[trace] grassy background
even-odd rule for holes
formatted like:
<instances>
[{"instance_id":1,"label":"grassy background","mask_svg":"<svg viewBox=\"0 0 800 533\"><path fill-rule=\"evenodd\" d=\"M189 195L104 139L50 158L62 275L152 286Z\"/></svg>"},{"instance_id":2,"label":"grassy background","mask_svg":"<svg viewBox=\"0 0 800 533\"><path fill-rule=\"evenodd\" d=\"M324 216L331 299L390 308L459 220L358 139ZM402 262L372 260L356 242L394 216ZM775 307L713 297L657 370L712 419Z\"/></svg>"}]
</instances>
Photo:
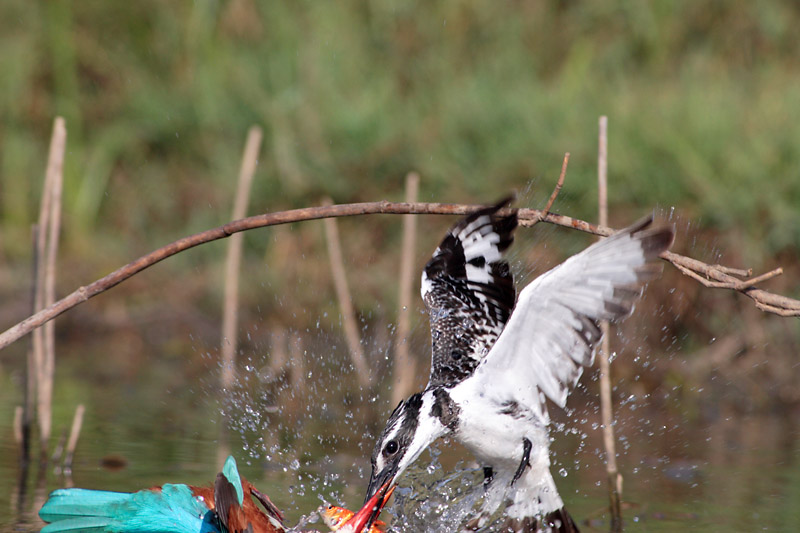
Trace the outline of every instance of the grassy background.
<instances>
[{"instance_id":1,"label":"grassy background","mask_svg":"<svg viewBox=\"0 0 800 533\"><path fill-rule=\"evenodd\" d=\"M783 264L788 273L767 287L796 297L800 232L800 57L795 29L800 25L800 11L794 2L707 1L539 2L261 2L253 0L162 2L50 1L5 0L0 7L0 319L7 326L27 315L31 223L36 219L52 118L63 114L69 129L59 290L62 295L175 238L225 222L230 214L237 170L247 128L258 123L266 132L250 209L254 213L316 204L326 195L339 202L402 198L404 174L415 169L422 175L420 200L488 202L513 189L524 191L520 203L540 207L552 189L564 151L573 153L566 183L555 210L595 220L597 117L609 115L610 219L619 227L656 206L675 215L681 234L678 250L700 258L763 270ZM189 336L212 348L217 343L224 242L178 256L60 319L61 342L77 342L64 356L110 351L106 364L111 375L134 378L144 371L138 361L183 361ZM258 337L271 327L337 329L338 316L319 224L307 224L247 234L242 329ZM776 378L797 378L791 357L800 341L796 320L760 316L744 298L708 291L668 273L666 284L680 289L653 296L655 319L645 322L654 351L694 350L729 332L748 333L742 343L759 358L782 357L786 367L763 379L770 399ZM393 323L399 220L377 218L341 221L357 307L379 346L385 345L385 324ZM577 250L589 240L544 230L521 260L537 261L532 252L546 249L556 258ZM421 265L451 220L424 218L417 264ZM25 343L18 343L0 356L11 369L19 367ZM686 381L671 365L652 378L659 385ZM414 332L424 346L424 316ZM642 368L629 362L631 376Z\"/></svg>"}]
</instances>

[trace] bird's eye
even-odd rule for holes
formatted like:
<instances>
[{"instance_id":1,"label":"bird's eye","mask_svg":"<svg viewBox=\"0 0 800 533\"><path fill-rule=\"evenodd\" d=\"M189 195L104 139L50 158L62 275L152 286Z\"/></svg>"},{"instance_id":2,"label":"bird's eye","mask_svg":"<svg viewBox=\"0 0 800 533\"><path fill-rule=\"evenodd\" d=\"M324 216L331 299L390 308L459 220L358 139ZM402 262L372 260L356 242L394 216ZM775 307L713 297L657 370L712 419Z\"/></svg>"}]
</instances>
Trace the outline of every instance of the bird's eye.
<instances>
[{"instance_id":1,"label":"bird's eye","mask_svg":"<svg viewBox=\"0 0 800 533\"><path fill-rule=\"evenodd\" d=\"M384 449L385 454L390 455L394 454L398 451L399 447L398 443L394 440L390 440L386 445Z\"/></svg>"}]
</instances>

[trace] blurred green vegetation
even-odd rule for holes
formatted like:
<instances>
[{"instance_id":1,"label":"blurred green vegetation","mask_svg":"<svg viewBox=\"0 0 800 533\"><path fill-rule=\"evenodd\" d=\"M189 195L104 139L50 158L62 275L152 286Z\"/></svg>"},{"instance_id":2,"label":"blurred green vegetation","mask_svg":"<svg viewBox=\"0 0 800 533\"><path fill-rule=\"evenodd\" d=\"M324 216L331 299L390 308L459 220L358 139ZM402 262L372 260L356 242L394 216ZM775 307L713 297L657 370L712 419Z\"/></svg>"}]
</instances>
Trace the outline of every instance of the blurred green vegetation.
<instances>
[{"instance_id":1,"label":"blurred green vegetation","mask_svg":"<svg viewBox=\"0 0 800 533\"><path fill-rule=\"evenodd\" d=\"M28 225L34 219L52 117L64 115L70 127L65 210L70 216L67 240L95 239L105 231L159 241L166 228L181 232L224 220L246 128L255 123L267 129L254 210L313 204L323 194L344 201L399 197L403 174L413 169L423 174L423 197L445 200L486 200L535 178L555 176L563 151L574 153L566 190L574 215L593 217L597 116L610 116L610 162L614 205L673 206L719 230L741 227L770 254L800 242L800 148L800 102L797 28L800 12L795 2L756 3L747 1L503 2L257 2L253 0L178 2L38 2L4 1L0 21L2 40L2 220L7 254L26 253Z\"/></svg>"},{"instance_id":2,"label":"blurred green vegetation","mask_svg":"<svg viewBox=\"0 0 800 533\"><path fill-rule=\"evenodd\" d=\"M747 0L607 1L272 2L251 0L160 2L51 1L5 0L0 7L0 281L3 325L27 316L30 225L36 219L52 119L63 114L69 130L59 288L62 295L171 240L228 221L237 170L248 126L260 124L266 133L249 210L254 213L316 204L326 195L339 202L402 199L404 175L413 169L422 175L420 200L488 202L512 189L534 188L521 201L539 207L552 189L564 151L572 154L567 180L555 210L595 220L597 117L608 114L611 221L622 226L656 205L681 217L679 251L758 269L784 265L788 274L769 288L796 296L797 256L800 243L800 56L796 32L800 17L797 2L752 2ZM209 345L216 342L224 244L215 244L179 256L61 319L61 335L102 348L102 333L129 340L114 346L119 361L157 347L160 356L180 358L188 335L206 334ZM338 318L319 224L308 224L248 233L243 287L244 329L251 332L266 321L299 329L320 320L335 328ZM348 264L360 281L353 294L365 322L392 323L399 227L397 218L341 221ZM685 347L705 346L722 329L745 323L738 308L752 305L740 296L722 295L670 278L684 291L662 306L668 310L656 324ZM417 264L421 264L450 220L437 220L421 236ZM798 345L797 327L772 324L766 330L783 329L781 351ZM555 255L577 249L573 241L550 239ZM703 304L728 311L702 314ZM135 335L122 326L130 321L140 328Z\"/></svg>"}]
</instances>

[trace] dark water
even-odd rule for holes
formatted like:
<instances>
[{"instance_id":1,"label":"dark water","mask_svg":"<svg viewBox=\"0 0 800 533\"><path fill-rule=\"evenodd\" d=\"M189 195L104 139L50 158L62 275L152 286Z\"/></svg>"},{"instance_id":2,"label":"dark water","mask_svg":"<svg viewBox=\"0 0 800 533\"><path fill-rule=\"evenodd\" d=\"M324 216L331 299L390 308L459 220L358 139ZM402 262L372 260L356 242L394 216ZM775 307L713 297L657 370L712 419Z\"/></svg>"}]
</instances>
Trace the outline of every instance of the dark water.
<instances>
[{"instance_id":1,"label":"dark water","mask_svg":"<svg viewBox=\"0 0 800 533\"><path fill-rule=\"evenodd\" d=\"M17 490L17 451L11 431L12 412L20 397L14 373L3 374L2 411L4 421L0 454L0 474L6 485L0 493L0 531L37 531L41 525L32 512L40 506L47 491L71 483L78 487L130 491L167 482L211 483L220 467L219 424L231 425L229 446L243 473L284 510L290 525L312 512L324 499L356 508L363 496L371 439L390 407L385 399L347 395L352 386L340 367L303 369L312 376L303 390L265 380L258 364L243 373L240 387L226 393L222 409L214 400L215 367L196 369L190 385L178 379L170 365L138 372L131 380L121 375L90 375L78 361L62 362L56 392L56 433L67 427L77 400L88 405L71 481L48 470L44 492L29 484L22 500ZM647 398L630 398L618 406L619 461L624 477L625 518L627 531L797 531L800 523L800 435L795 419L787 413L742 416L713 410L701 415L675 399L666 407ZM605 482L596 400L583 389L570 400L574 410L567 414L554 413L553 472L568 508L586 531L607 531ZM444 443L431 455L423 454L413 477L413 490L397 492L426 502L426 490L441 491L472 479L470 457L455 446ZM416 506L407 502L390 510L410 525L404 531L418 530L421 523L432 525L446 509ZM110 456L124 461L124 467L112 470L102 465ZM220 410L226 413L228 420L220 422Z\"/></svg>"}]
</instances>

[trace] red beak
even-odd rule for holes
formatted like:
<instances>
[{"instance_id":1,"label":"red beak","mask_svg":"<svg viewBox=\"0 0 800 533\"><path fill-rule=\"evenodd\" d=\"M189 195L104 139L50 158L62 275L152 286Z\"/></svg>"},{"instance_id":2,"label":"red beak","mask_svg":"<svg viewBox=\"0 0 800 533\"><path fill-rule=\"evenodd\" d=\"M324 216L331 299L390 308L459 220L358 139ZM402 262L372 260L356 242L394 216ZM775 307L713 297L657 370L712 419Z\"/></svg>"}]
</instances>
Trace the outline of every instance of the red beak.
<instances>
[{"instance_id":1,"label":"red beak","mask_svg":"<svg viewBox=\"0 0 800 533\"><path fill-rule=\"evenodd\" d=\"M361 533L368 530L372 525L379 515L394 491L395 487L389 488L391 481L387 481L364 505L361 509L346 522L342 527L343 530L355 533Z\"/></svg>"}]
</instances>

